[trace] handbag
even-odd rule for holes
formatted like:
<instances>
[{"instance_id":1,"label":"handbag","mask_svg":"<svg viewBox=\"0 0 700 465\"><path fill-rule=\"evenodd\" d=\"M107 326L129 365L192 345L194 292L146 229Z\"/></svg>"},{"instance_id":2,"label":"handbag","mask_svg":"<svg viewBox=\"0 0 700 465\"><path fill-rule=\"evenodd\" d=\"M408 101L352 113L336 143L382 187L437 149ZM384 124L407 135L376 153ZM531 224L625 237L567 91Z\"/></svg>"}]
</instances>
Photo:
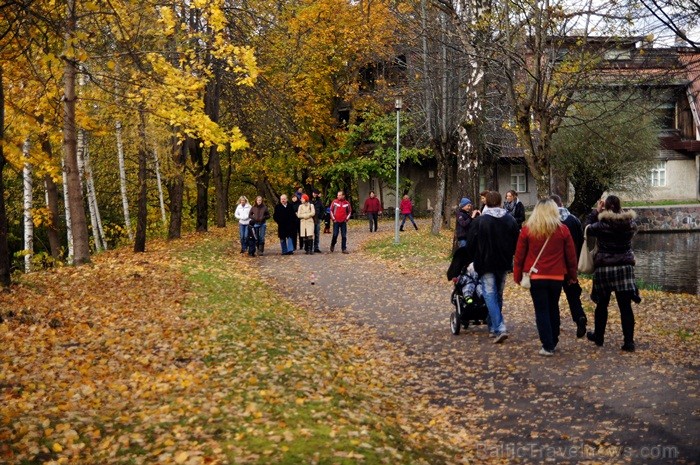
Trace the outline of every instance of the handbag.
<instances>
[{"instance_id":1,"label":"handbag","mask_svg":"<svg viewBox=\"0 0 700 465\"><path fill-rule=\"evenodd\" d=\"M530 274L534 272L535 273L538 271L535 266L539 259L548 242L551 237L551 234L546 240L541 249L529 271L523 273L520 284L522 287L527 289L531 288Z\"/></svg>"},{"instance_id":2,"label":"handbag","mask_svg":"<svg viewBox=\"0 0 700 465\"><path fill-rule=\"evenodd\" d=\"M584 239L583 244L578 260L578 272L588 274L594 273L594 257L597 251L597 243L593 249L589 250L588 244L587 231L589 225L587 225L584 231Z\"/></svg>"}]
</instances>

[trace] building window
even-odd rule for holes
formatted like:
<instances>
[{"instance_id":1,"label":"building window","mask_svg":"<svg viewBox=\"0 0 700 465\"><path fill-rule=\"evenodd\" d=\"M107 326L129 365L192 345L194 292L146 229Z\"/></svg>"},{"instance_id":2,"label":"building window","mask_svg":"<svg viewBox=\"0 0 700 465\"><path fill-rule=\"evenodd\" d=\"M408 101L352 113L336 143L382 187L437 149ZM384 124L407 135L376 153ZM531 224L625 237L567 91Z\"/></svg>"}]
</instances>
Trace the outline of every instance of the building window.
<instances>
[{"instance_id":1,"label":"building window","mask_svg":"<svg viewBox=\"0 0 700 465\"><path fill-rule=\"evenodd\" d=\"M660 161L655 163L655 164L651 171L651 183L652 187L666 187L666 161Z\"/></svg>"},{"instance_id":2,"label":"building window","mask_svg":"<svg viewBox=\"0 0 700 465\"><path fill-rule=\"evenodd\" d=\"M527 184L526 165L511 165L511 188L518 193L527 192Z\"/></svg>"}]
</instances>

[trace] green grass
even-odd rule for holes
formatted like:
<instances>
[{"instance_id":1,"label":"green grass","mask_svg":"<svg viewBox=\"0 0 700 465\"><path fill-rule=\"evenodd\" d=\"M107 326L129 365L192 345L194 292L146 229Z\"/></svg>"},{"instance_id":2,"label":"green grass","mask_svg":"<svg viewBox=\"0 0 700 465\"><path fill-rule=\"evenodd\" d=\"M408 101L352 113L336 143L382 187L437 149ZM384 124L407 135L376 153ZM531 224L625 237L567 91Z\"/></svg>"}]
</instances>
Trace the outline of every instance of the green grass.
<instances>
[{"instance_id":1,"label":"green grass","mask_svg":"<svg viewBox=\"0 0 700 465\"><path fill-rule=\"evenodd\" d=\"M452 231L445 231L437 235L433 235L425 228L418 231L408 231L400 234L400 244L394 244L394 236L375 239L365 243L364 249L382 259L402 262L408 267L419 267L429 265L447 265L451 259Z\"/></svg>"},{"instance_id":2,"label":"green grass","mask_svg":"<svg viewBox=\"0 0 700 465\"><path fill-rule=\"evenodd\" d=\"M217 336L205 359L214 388L226 393L220 415L202 417L203 429L208 432L223 430L229 438L222 444L230 462L242 460L247 463L336 463L340 464L369 463L441 463L437 448L417 446L398 425L395 419L409 413L381 409L389 405L381 400L398 388L380 392L371 383L378 375L365 369L362 361L347 355L347 348L338 347L309 327L304 312L277 295L265 284L231 263L236 257L225 259L229 245L219 240L200 243L185 254L185 272L194 295L187 304L193 317L201 318ZM231 373L219 371L233 366ZM217 373L223 373L224 380L218 379ZM226 388L215 388L219 383Z\"/></svg>"},{"instance_id":3,"label":"green grass","mask_svg":"<svg viewBox=\"0 0 700 465\"><path fill-rule=\"evenodd\" d=\"M685 200L668 200L646 201L628 201L624 202L624 206L629 207L668 206L681 205L685 205L700 204L700 201L693 199L687 199Z\"/></svg>"}]
</instances>

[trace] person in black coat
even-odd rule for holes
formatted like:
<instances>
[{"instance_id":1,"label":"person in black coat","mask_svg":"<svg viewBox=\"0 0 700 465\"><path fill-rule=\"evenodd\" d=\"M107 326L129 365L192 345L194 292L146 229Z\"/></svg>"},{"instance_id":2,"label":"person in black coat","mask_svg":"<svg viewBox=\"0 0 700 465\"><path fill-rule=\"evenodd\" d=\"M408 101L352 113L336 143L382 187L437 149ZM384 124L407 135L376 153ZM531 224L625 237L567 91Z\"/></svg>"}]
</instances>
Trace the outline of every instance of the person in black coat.
<instances>
[{"instance_id":1,"label":"person in black coat","mask_svg":"<svg viewBox=\"0 0 700 465\"><path fill-rule=\"evenodd\" d=\"M297 233L297 218L294 210L291 204L289 204L286 195L282 194L280 197L280 203L275 206L273 216L274 221L278 224L278 236L280 240L283 255L290 255L294 252L293 241Z\"/></svg>"},{"instance_id":2,"label":"person in black coat","mask_svg":"<svg viewBox=\"0 0 700 465\"><path fill-rule=\"evenodd\" d=\"M500 343L508 338L505 322L502 314L503 296L507 273L513 269L513 260L519 233L519 229L515 219L500 207L502 198L499 192L491 191L486 194L486 207L481 215L472 221L468 236L464 263L474 263L474 268L481 278L483 289L483 296L489 311L489 331L491 336L495 338L493 343Z\"/></svg>"},{"instance_id":3,"label":"person in black coat","mask_svg":"<svg viewBox=\"0 0 700 465\"><path fill-rule=\"evenodd\" d=\"M635 351L634 332L635 322L631 302L641 302L636 284L634 273L635 258L632 249L632 239L637 231L635 211L622 211L620 199L616 196L610 195L604 201L600 200L588 219L588 235L597 239L597 251L594 257L594 267L593 287L591 298L596 304L594 325L595 331L586 333L588 338L599 346L603 346L608 314L608 306L612 292L615 292L616 298L620 313L624 341L621 350L631 352Z\"/></svg>"},{"instance_id":4,"label":"person in black coat","mask_svg":"<svg viewBox=\"0 0 700 465\"><path fill-rule=\"evenodd\" d=\"M577 326L576 337L581 338L586 335L587 318L583 309L581 301L582 288L578 282L570 284L566 278L563 284L563 290L566 296L572 319ZM561 222L568 228L573 239L576 251L576 257L579 257L584 240L582 226L580 220L569 212L563 205L561 198L557 194L550 197L558 206Z\"/></svg>"},{"instance_id":5,"label":"person in black coat","mask_svg":"<svg viewBox=\"0 0 700 465\"><path fill-rule=\"evenodd\" d=\"M518 228L522 228L522 224L524 223L525 219L525 208L522 202L518 198L517 192L513 190L509 190L506 194L506 200L504 203L504 208L516 221Z\"/></svg>"}]
</instances>

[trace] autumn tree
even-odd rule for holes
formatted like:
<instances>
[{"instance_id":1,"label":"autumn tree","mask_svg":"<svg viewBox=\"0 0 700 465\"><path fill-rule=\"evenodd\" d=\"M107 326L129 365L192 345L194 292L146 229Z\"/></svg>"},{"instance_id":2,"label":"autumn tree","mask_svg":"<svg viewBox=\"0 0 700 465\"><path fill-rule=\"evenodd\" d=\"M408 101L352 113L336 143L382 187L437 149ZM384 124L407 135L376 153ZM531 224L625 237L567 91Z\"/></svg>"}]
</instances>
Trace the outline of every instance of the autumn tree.
<instances>
[{"instance_id":1,"label":"autumn tree","mask_svg":"<svg viewBox=\"0 0 700 465\"><path fill-rule=\"evenodd\" d=\"M588 211L606 190L626 190L639 194L648 184L648 173L659 149L658 130L650 105L644 106L637 98L621 103L611 96L594 102L573 104L552 141L553 154L552 167L564 172L576 191L570 210L579 216Z\"/></svg>"}]
</instances>

